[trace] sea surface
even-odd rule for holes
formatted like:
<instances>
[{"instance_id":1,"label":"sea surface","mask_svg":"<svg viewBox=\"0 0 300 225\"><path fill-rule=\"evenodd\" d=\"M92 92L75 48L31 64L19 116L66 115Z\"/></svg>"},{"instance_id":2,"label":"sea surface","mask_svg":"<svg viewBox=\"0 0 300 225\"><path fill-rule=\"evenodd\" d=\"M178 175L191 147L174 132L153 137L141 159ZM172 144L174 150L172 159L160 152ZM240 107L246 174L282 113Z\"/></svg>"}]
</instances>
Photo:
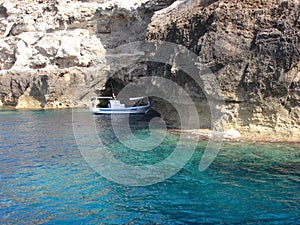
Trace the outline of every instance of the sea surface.
<instances>
[{"instance_id":1,"label":"sea surface","mask_svg":"<svg viewBox=\"0 0 300 225\"><path fill-rule=\"evenodd\" d=\"M186 165L173 176L161 182L146 186L130 186L116 183L101 176L85 160L77 144L73 129L76 121L72 120L72 110L34 111L14 111L2 110L0 114L0 224L300 224L300 144L223 143L218 155L209 168L201 172L197 169L207 143L200 141L192 157ZM137 165L145 164L150 165L166 158L175 149L179 136L168 131L163 142L152 151L135 151L122 145L111 128L111 118L107 116L94 116L83 110L76 110L77 119L93 118L96 130L104 145L118 159L128 164ZM133 134L142 139L149 136L148 123L152 115L144 116L130 117L130 126ZM88 129L82 132L90 133Z\"/></svg>"}]
</instances>

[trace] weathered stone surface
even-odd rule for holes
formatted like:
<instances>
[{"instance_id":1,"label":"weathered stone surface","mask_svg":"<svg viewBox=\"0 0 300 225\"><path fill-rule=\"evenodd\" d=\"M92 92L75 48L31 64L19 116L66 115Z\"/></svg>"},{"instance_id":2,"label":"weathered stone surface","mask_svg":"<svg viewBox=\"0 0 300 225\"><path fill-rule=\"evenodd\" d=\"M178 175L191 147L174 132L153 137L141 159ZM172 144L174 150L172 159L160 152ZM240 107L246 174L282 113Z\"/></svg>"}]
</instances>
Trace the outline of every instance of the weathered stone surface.
<instances>
[{"instance_id":1,"label":"weathered stone surface","mask_svg":"<svg viewBox=\"0 0 300 225\"><path fill-rule=\"evenodd\" d=\"M97 70L85 70L78 68L73 68L71 69L44 69L34 70L30 69L21 71L11 71L3 73L0 73L0 95L3 106L16 106L19 108L58 108L88 106L90 97L96 93L90 91L95 86L104 87L106 82L107 72L101 68Z\"/></svg>"},{"instance_id":2,"label":"weathered stone surface","mask_svg":"<svg viewBox=\"0 0 300 225\"><path fill-rule=\"evenodd\" d=\"M170 41L184 46L198 55L202 63L210 67L216 78L221 92L221 96L225 102L225 114L222 119L225 123L225 128L235 128L245 134L249 132L257 136L284 136L298 139L300 131L299 122L296 118L300 111L299 96L299 82L297 78L299 72L300 50L300 40L299 5L298 1L256 1L244 0L242 1L212 1L204 7L200 1L182 1L159 12L154 16L148 30L148 39ZM171 77L172 72L169 67L149 68L157 74L167 74ZM210 91L206 84L201 91L209 98L219 100L219 95ZM210 78L201 74L202 82L212 84ZM180 83L184 85L190 81L183 79ZM180 70L175 76L183 76ZM201 102L201 97L194 100Z\"/></svg>"},{"instance_id":3,"label":"weathered stone surface","mask_svg":"<svg viewBox=\"0 0 300 225\"><path fill-rule=\"evenodd\" d=\"M33 45L37 43L40 39L42 39L45 34L46 33L40 32L22 32L18 37L27 45Z\"/></svg>"},{"instance_id":4,"label":"weathered stone surface","mask_svg":"<svg viewBox=\"0 0 300 225\"><path fill-rule=\"evenodd\" d=\"M18 100L18 104L16 106L17 109L41 109L42 107L39 101L35 98L29 95L25 94L21 96L20 96Z\"/></svg>"},{"instance_id":5,"label":"weathered stone surface","mask_svg":"<svg viewBox=\"0 0 300 225\"><path fill-rule=\"evenodd\" d=\"M105 89L105 84L109 75L110 65L106 65L106 50L137 40L144 40L147 32L147 26L155 9L150 9L152 4L156 5L156 9L160 9L173 1L157 1L145 5L146 0L124 1L70 1L64 0L56 1L52 0L38 1L31 1L4 1L0 9L0 35L3 37L0 44L0 64L1 68L0 79L0 98L4 106L13 105L19 107L31 108L42 107L46 108L57 107L70 107L87 103L89 95L94 94L93 89ZM74 100L75 91L80 100ZM42 75L46 77L46 81L41 80Z\"/></svg>"},{"instance_id":6,"label":"weathered stone surface","mask_svg":"<svg viewBox=\"0 0 300 225\"><path fill-rule=\"evenodd\" d=\"M11 68L14 64L16 60L15 57L15 52L14 47L7 42L3 40L0 40L0 69L3 70L7 70Z\"/></svg>"},{"instance_id":7,"label":"weathered stone surface","mask_svg":"<svg viewBox=\"0 0 300 225\"><path fill-rule=\"evenodd\" d=\"M59 37L61 36L56 34L58 33L46 33L44 37L36 43L34 47L43 55L51 59L56 55L58 50L60 46L60 40Z\"/></svg>"},{"instance_id":8,"label":"weathered stone surface","mask_svg":"<svg viewBox=\"0 0 300 225\"><path fill-rule=\"evenodd\" d=\"M118 91L128 83L138 84L143 76L152 76L155 83L155 76L162 76L175 82L186 90L195 103L201 119L201 127L227 130L233 128L244 135L251 132L255 138L264 137L270 134L294 139L299 137L300 129L300 62L299 43L300 35L299 2L294 0L271 0L267 1L255 0L228 1L224 0L141 0L128 1L114 0L83 0L79 1L57 0L26 0L21 1L1 1L0 6L0 102L3 106L16 106L20 108L41 108L71 107L87 105L90 96L100 92L111 94L111 82ZM182 60L181 56L175 52L170 55L169 65L150 62L142 62L128 67L127 62L142 57L146 53L132 48L127 55L114 50L118 47L146 39L151 41L158 40L172 42L183 46L198 56L198 67L202 89L185 73L176 67ZM176 127L180 125L178 115L170 104L154 98L153 106ZM223 114L217 123L211 124L211 110L215 110ZM177 89L166 90L175 99L178 94ZM214 76L204 72L201 65L207 66ZM214 101L215 109L209 109L208 100ZM223 99L226 104L220 104ZM188 105L182 105L188 109Z\"/></svg>"},{"instance_id":9,"label":"weathered stone surface","mask_svg":"<svg viewBox=\"0 0 300 225\"><path fill-rule=\"evenodd\" d=\"M21 70L28 65L28 62L30 58L33 54L33 49L27 46L25 42L21 40L19 41L18 41L16 45L16 49L15 56L16 60L13 67L15 68L13 69L17 69Z\"/></svg>"}]
</instances>

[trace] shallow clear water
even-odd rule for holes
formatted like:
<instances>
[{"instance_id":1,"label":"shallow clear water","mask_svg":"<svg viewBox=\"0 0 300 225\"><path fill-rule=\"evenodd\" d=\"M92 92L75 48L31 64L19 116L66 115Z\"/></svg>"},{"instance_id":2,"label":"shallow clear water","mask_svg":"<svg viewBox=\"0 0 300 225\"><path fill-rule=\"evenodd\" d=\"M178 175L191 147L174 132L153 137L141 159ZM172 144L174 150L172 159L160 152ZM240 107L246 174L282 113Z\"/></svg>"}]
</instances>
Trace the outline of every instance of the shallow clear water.
<instances>
[{"instance_id":1,"label":"shallow clear water","mask_svg":"<svg viewBox=\"0 0 300 225\"><path fill-rule=\"evenodd\" d=\"M71 110L59 110L55 111L0 111L0 224L124 224L128 223L141 224L300 224L300 144L260 144L238 143L224 144L213 164L203 172L198 171L199 163L205 147L205 143L200 143L188 164L174 176L161 183L143 187L128 187L106 180L89 167L77 147L73 132ZM105 144L117 158L132 164L151 164L164 158L171 153L178 139L176 135L168 133L164 142L152 152L137 152L124 148L116 139L110 126L110 117L95 117L99 134L103 139ZM147 137L147 118L138 116L132 121L131 128L139 138ZM84 111L77 111L81 117L92 116Z\"/></svg>"}]
</instances>

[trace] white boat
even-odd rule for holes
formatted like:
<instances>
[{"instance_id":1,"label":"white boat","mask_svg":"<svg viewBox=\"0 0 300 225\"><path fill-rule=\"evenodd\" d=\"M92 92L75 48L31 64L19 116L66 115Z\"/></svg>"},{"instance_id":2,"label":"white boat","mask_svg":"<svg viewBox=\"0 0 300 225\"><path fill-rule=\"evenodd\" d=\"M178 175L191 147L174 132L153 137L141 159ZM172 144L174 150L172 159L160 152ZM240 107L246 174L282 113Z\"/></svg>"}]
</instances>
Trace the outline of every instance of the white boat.
<instances>
[{"instance_id":1,"label":"white boat","mask_svg":"<svg viewBox=\"0 0 300 225\"><path fill-rule=\"evenodd\" d=\"M94 113L95 114L139 114L146 113L149 111L150 107L150 102L148 98L146 97L141 97L129 98L130 101L135 101L135 104L132 106L125 106L127 105L121 103L120 100L117 100L113 97L91 97L92 105L90 108L90 112ZM144 103L146 98L148 103Z\"/></svg>"}]
</instances>

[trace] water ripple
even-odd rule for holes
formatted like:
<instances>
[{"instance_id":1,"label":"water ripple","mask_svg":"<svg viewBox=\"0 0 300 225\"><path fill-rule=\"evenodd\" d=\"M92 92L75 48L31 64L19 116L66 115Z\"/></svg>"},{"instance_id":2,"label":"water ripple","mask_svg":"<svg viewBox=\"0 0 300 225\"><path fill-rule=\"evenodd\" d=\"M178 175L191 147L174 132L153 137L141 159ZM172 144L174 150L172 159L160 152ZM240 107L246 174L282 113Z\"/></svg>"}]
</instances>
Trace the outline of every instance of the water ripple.
<instances>
[{"instance_id":1,"label":"water ripple","mask_svg":"<svg viewBox=\"0 0 300 225\"><path fill-rule=\"evenodd\" d=\"M200 143L192 159L179 173L164 182L146 187L129 187L118 185L106 180L92 170L81 156L74 139L71 121L71 111L64 110L60 111L17 111L0 113L0 223L7 224L192 224L300 224L300 174L299 145L234 143L224 145L214 163L206 171L198 172L198 166L204 150L205 143ZM98 117L96 119L100 137L106 137L105 145L109 147L115 156L128 163L145 164L152 164L164 158L171 153L178 139L176 135L169 133L165 142L154 151L143 153L124 148L116 139L111 129L100 129L109 126L109 117ZM138 136L147 135L146 121L139 117L139 121L131 124ZM81 116L91 116L83 112Z\"/></svg>"}]
</instances>

